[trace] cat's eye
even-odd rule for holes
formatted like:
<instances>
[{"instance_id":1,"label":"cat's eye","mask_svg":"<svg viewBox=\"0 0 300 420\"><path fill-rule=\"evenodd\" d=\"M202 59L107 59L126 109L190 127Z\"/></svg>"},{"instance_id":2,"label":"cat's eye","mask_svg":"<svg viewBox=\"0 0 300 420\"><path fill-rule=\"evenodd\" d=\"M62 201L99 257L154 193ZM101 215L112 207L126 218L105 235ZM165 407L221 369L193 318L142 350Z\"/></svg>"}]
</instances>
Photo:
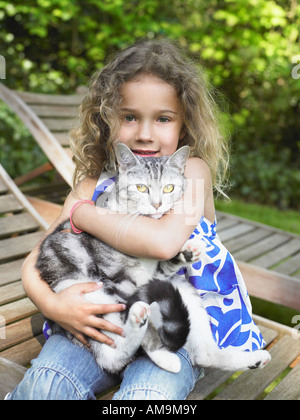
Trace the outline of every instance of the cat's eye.
<instances>
[{"instance_id":1,"label":"cat's eye","mask_svg":"<svg viewBox=\"0 0 300 420\"><path fill-rule=\"evenodd\" d=\"M148 191L148 187L146 185L142 184L138 184L137 187L138 191L142 193L144 193Z\"/></svg>"},{"instance_id":2,"label":"cat's eye","mask_svg":"<svg viewBox=\"0 0 300 420\"><path fill-rule=\"evenodd\" d=\"M174 185L172 184L166 184L168 185L164 186L163 191L165 193L171 193L174 189Z\"/></svg>"}]
</instances>

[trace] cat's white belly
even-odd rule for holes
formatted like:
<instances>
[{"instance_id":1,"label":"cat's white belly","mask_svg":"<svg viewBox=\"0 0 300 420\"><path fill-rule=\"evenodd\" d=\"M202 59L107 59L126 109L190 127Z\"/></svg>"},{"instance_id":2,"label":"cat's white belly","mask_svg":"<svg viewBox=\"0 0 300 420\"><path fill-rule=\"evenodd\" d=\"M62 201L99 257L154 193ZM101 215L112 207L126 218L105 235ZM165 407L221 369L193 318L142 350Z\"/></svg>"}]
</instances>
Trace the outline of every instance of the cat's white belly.
<instances>
[{"instance_id":1,"label":"cat's white belly","mask_svg":"<svg viewBox=\"0 0 300 420\"><path fill-rule=\"evenodd\" d=\"M141 267L140 275L136 276L135 274L135 279L138 287L149 282L153 277L155 271L157 267L157 260L148 258L139 258L139 260Z\"/></svg>"}]
</instances>

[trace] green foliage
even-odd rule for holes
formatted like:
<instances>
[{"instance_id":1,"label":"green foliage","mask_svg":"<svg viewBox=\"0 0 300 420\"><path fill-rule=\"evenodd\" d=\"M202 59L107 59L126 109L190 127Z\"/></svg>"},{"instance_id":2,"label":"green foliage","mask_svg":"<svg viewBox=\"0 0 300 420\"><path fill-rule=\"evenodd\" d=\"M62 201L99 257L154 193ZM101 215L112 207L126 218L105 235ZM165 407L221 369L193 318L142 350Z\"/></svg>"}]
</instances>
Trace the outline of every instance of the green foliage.
<instances>
[{"instance_id":1,"label":"green foliage","mask_svg":"<svg viewBox=\"0 0 300 420\"><path fill-rule=\"evenodd\" d=\"M28 172L34 168L39 166L46 162L47 160L41 149L38 148L36 143L24 125L6 105L0 102L0 162L6 169L11 176L17 176Z\"/></svg>"},{"instance_id":2,"label":"green foliage","mask_svg":"<svg viewBox=\"0 0 300 420\"><path fill-rule=\"evenodd\" d=\"M292 70L300 60L300 7L295 0L176 0L172 2L165 0L84 0L52 0L0 1L0 53L6 58L7 68L6 84L12 88L40 92L74 92L77 86L86 84L91 74L104 64L106 57L115 51L126 47L141 37L166 36L177 41L188 50L196 63L205 67L211 84L227 99L230 118L223 116L231 132L232 142L231 178L235 194L253 200L275 204L284 207L299 207L300 129L299 109L300 105L300 71L292 74Z\"/></svg>"}]
</instances>

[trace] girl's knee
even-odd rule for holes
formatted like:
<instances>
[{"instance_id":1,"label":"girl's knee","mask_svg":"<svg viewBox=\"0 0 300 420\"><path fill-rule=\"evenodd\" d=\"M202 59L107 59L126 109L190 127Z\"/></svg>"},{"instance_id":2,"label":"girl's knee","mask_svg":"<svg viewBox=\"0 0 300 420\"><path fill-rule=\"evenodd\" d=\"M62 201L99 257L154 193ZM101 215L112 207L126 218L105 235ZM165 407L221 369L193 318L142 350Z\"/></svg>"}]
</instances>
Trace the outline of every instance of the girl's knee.
<instances>
[{"instance_id":1,"label":"girl's knee","mask_svg":"<svg viewBox=\"0 0 300 420\"><path fill-rule=\"evenodd\" d=\"M71 379L57 369L45 367L39 367L37 368L32 368L27 371L23 379L8 398L14 400L69 400L67 399L76 400L84 399L84 396L80 392Z\"/></svg>"},{"instance_id":2,"label":"girl's knee","mask_svg":"<svg viewBox=\"0 0 300 420\"><path fill-rule=\"evenodd\" d=\"M172 398L168 391L164 387L158 386L151 384L152 385L146 384L136 384L129 386L121 387L119 391L114 395L113 399L116 400L171 400Z\"/></svg>"},{"instance_id":3,"label":"girl's knee","mask_svg":"<svg viewBox=\"0 0 300 420\"><path fill-rule=\"evenodd\" d=\"M177 352L181 362L181 368L179 373L172 373L162 369L157 366L147 357L140 357L133 362L125 369L123 381L119 390L115 395L113 399L120 400L184 400L192 390L198 377L200 372L192 366L189 356L185 349L182 349Z\"/></svg>"}]
</instances>

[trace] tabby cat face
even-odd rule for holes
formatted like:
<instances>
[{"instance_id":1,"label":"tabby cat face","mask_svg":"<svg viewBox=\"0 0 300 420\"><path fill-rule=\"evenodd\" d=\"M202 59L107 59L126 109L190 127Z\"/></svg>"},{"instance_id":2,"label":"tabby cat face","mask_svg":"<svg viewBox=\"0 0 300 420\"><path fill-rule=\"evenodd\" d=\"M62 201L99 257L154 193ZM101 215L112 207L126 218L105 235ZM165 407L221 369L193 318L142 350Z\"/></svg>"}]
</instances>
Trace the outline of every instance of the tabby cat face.
<instances>
[{"instance_id":1,"label":"tabby cat face","mask_svg":"<svg viewBox=\"0 0 300 420\"><path fill-rule=\"evenodd\" d=\"M125 144L119 143L116 147L116 155L119 166L119 177L116 185L118 192L118 200L122 209L126 207L128 213L137 213L157 218L159 218L173 207L175 202L182 196L186 186L186 180L184 177L184 169L189 153L189 147L185 146L176 151L171 157L141 157L134 155L131 151Z\"/></svg>"}]
</instances>

